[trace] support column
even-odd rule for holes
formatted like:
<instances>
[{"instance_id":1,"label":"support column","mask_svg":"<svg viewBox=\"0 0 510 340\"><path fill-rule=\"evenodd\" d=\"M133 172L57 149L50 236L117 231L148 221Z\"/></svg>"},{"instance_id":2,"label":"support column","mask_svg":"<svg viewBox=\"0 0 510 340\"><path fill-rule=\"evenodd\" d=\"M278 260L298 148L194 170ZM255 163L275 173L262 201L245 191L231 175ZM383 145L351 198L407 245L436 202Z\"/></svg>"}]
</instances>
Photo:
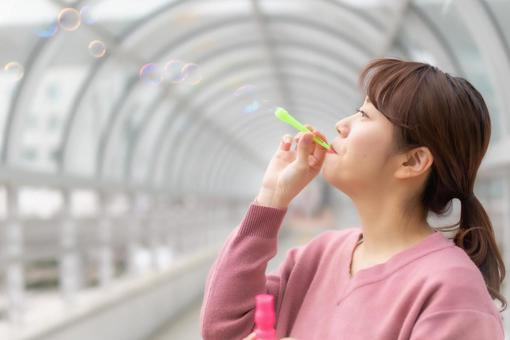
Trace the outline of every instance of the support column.
<instances>
[{"instance_id":1,"label":"support column","mask_svg":"<svg viewBox=\"0 0 510 340\"><path fill-rule=\"evenodd\" d=\"M62 191L63 199L63 203L61 213L61 222L60 241L61 251L59 261L59 281L61 294L65 302L69 304L74 304L76 301L77 295L82 285L81 269L81 263L77 246L77 224L72 215L71 208L72 204L70 192L66 190Z\"/></svg>"},{"instance_id":2,"label":"support column","mask_svg":"<svg viewBox=\"0 0 510 340\"><path fill-rule=\"evenodd\" d=\"M112 280L114 272L113 263L113 257L111 241L111 224L110 203L111 203L109 195L105 193L101 193L100 202L98 230L99 248L99 280L100 286L104 288L108 287Z\"/></svg>"},{"instance_id":3,"label":"support column","mask_svg":"<svg viewBox=\"0 0 510 340\"><path fill-rule=\"evenodd\" d=\"M129 197L130 210L130 214L132 214L132 218L125 222L128 224L127 250L128 262L127 271L128 269L128 275L133 276L139 273L139 266L137 260L137 255L140 248L140 244L139 240L141 219L143 215L142 210L137 199L136 193L132 193Z\"/></svg>"},{"instance_id":4,"label":"support column","mask_svg":"<svg viewBox=\"0 0 510 340\"><path fill-rule=\"evenodd\" d=\"M17 189L11 186L6 186L7 210L7 215L5 227L5 238L6 266L7 313L9 321L15 325L19 325L23 323L26 306L25 279L23 261L23 227L19 219L18 200Z\"/></svg>"}]
</instances>

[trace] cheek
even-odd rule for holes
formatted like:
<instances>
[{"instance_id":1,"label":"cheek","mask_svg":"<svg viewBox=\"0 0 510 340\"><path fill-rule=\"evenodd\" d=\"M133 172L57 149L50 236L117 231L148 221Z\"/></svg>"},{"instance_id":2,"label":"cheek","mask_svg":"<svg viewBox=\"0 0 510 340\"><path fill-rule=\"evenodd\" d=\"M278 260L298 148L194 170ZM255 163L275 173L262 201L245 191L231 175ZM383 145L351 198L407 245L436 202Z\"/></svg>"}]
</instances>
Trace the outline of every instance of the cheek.
<instances>
[{"instance_id":1,"label":"cheek","mask_svg":"<svg viewBox=\"0 0 510 340\"><path fill-rule=\"evenodd\" d=\"M356 132L352 131L348 139L343 146L338 155L327 155L324 166L324 177L332 181L336 178L341 178L353 180L355 178L362 178L367 179L375 177L381 174L386 160L390 140L389 136L380 133L380 130L372 131L365 130Z\"/></svg>"},{"instance_id":2,"label":"cheek","mask_svg":"<svg viewBox=\"0 0 510 340\"><path fill-rule=\"evenodd\" d=\"M375 131L363 131L363 133L352 134L348 144L347 145L347 153L349 156L349 161L361 167L378 169L385 159L389 145L391 141L387 135L379 133L381 132L377 130Z\"/></svg>"}]
</instances>

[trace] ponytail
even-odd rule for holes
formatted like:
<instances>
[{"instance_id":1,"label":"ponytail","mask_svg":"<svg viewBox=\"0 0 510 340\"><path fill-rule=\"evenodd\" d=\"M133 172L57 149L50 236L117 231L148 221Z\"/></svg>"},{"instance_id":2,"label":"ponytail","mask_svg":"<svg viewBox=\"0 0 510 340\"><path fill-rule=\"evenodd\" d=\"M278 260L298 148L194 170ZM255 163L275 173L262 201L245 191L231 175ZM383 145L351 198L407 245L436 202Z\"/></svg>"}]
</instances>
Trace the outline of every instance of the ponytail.
<instances>
[{"instance_id":1,"label":"ponytail","mask_svg":"<svg viewBox=\"0 0 510 340\"><path fill-rule=\"evenodd\" d=\"M461 203L461 210L459 226L459 230L454 239L454 243L458 246L464 249L471 259L481 271L492 299L498 299L502 305L500 312L504 311L507 307L507 302L504 296L500 292L500 286L506 274L505 266L497 244L491 222L483 206L473 193L460 199Z\"/></svg>"}]
</instances>

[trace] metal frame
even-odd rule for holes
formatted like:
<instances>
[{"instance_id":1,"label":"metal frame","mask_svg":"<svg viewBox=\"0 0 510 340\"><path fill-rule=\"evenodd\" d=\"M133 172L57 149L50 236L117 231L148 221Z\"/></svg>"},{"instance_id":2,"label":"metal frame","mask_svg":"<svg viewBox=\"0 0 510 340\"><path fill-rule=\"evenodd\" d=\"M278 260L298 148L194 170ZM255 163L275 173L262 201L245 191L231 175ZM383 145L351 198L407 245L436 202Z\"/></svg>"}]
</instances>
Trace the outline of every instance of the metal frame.
<instances>
[{"instance_id":1,"label":"metal frame","mask_svg":"<svg viewBox=\"0 0 510 340\"><path fill-rule=\"evenodd\" d=\"M15 99L8 116L6 128L9 133L5 135L5 150L3 153L4 162L10 158L12 148L17 144L10 141L16 137L16 122L19 118L17 113L20 109L17 103L22 94L31 92L26 89L24 82L19 88ZM68 138L70 131L70 127L80 102L80 98L84 98L83 91L88 83L93 79L93 75L106 60L104 59L95 64L92 71L82 86L81 90L77 91L77 99L72 106L71 112L75 112L71 116L67 115L66 127L64 131L63 145L62 150L64 150L63 155L62 164L65 164L65 157L68 144ZM141 19L121 36L128 37L131 33L136 32L143 23L172 9L184 2L176 1L156 11L150 13ZM334 1L325 1L325 3L329 3L341 9L349 12L367 20L366 25L376 28L380 27L379 22L373 20L373 18L360 11L348 7L342 4L335 3ZM108 32L97 28L95 30L100 32L100 35L107 36L109 41L114 43L109 44L113 51L116 46L120 46L123 39L116 37L108 36ZM32 53L35 61L40 62L43 48L43 45ZM79 2L74 5L80 5L85 2ZM56 1L55 2L61 5L66 5ZM26 69L30 69L30 64ZM62 171L62 166L59 170ZM42 63L38 63L40 66Z\"/></svg>"}]
</instances>

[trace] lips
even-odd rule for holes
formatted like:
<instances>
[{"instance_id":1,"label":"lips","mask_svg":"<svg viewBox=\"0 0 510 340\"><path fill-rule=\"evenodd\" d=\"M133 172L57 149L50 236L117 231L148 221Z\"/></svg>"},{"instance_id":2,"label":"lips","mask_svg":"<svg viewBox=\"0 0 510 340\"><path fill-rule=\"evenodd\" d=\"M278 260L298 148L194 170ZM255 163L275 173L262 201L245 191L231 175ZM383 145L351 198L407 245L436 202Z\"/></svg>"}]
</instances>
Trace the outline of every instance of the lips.
<instances>
[{"instance_id":1,"label":"lips","mask_svg":"<svg viewBox=\"0 0 510 340\"><path fill-rule=\"evenodd\" d=\"M330 144L330 150L329 148L328 153L331 153L338 154L336 150L334 148L333 144Z\"/></svg>"}]
</instances>

